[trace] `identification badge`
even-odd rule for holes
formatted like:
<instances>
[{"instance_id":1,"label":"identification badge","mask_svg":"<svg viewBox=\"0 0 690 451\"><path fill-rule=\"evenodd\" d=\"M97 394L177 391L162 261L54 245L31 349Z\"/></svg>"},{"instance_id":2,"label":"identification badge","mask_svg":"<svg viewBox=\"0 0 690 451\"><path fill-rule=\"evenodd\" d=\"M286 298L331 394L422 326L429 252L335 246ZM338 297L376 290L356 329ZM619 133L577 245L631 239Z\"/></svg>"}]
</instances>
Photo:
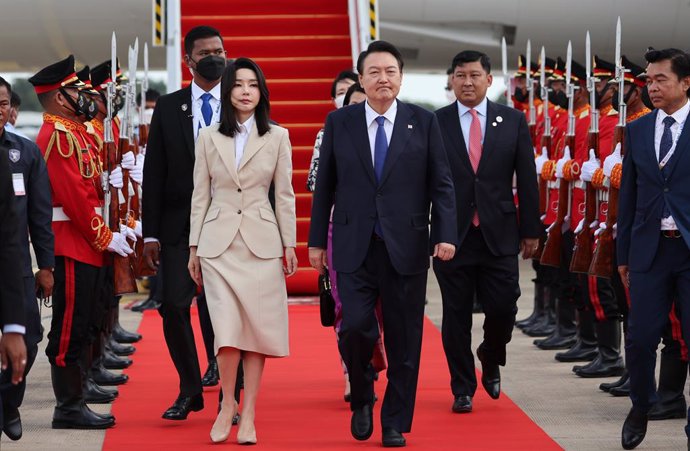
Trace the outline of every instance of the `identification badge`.
<instances>
[{"instance_id":1,"label":"identification badge","mask_svg":"<svg viewBox=\"0 0 690 451\"><path fill-rule=\"evenodd\" d=\"M24 178L22 173L12 173L13 186L14 190L16 196L22 196L26 195L25 188Z\"/></svg>"}]
</instances>

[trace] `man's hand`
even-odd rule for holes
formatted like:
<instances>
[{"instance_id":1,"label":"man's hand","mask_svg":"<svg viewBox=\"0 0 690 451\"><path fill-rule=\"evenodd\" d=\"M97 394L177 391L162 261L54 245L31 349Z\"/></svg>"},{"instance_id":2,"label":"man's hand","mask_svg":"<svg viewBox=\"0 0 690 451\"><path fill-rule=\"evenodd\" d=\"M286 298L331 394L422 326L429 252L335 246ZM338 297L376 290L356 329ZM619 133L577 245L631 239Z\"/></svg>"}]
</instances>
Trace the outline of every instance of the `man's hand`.
<instances>
[{"instance_id":1,"label":"man's hand","mask_svg":"<svg viewBox=\"0 0 690 451\"><path fill-rule=\"evenodd\" d=\"M143 255L148 268L153 271L157 271L158 267L160 263L160 246L159 242L152 241L144 243Z\"/></svg>"},{"instance_id":2,"label":"man's hand","mask_svg":"<svg viewBox=\"0 0 690 451\"><path fill-rule=\"evenodd\" d=\"M200 260L196 253L198 248L195 246L190 246L190 255L188 263L188 269L191 277L198 286L203 286L203 283L201 271Z\"/></svg>"},{"instance_id":3,"label":"man's hand","mask_svg":"<svg viewBox=\"0 0 690 451\"><path fill-rule=\"evenodd\" d=\"M298 260L296 256L295 247L285 247L285 257L286 265L283 269L287 278L295 274L298 268Z\"/></svg>"},{"instance_id":4,"label":"man's hand","mask_svg":"<svg viewBox=\"0 0 690 451\"><path fill-rule=\"evenodd\" d=\"M3 371L8 369L8 363L12 365L12 382L15 386L22 381L27 361L27 353L23 335L18 333L3 333L0 339L0 357L1 367Z\"/></svg>"},{"instance_id":5,"label":"man's hand","mask_svg":"<svg viewBox=\"0 0 690 451\"><path fill-rule=\"evenodd\" d=\"M456 248L453 244L445 243L439 243L435 245L434 250L433 257L438 258L443 261L449 261L454 257Z\"/></svg>"},{"instance_id":6,"label":"man's hand","mask_svg":"<svg viewBox=\"0 0 690 451\"><path fill-rule=\"evenodd\" d=\"M328 266L326 250L321 248L313 248L309 247L309 257L310 265L320 273L320 274L324 274Z\"/></svg>"},{"instance_id":7,"label":"man's hand","mask_svg":"<svg viewBox=\"0 0 690 451\"><path fill-rule=\"evenodd\" d=\"M625 286L625 287L629 289L629 269L628 265L620 265L622 266L618 266L618 270L621 280Z\"/></svg>"},{"instance_id":8,"label":"man's hand","mask_svg":"<svg viewBox=\"0 0 690 451\"><path fill-rule=\"evenodd\" d=\"M36 287L41 289L43 294L46 298L52 296L54 281L53 273L51 269L39 269L35 275L36 283Z\"/></svg>"},{"instance_id":9,"label":"man's hand","mask_svg":"<svg viewBox=\"0 0 690 451\"><path fill-rule=\"evenodd\" d=\"M539 246L539 238L525 238L521 240L520 246L520 250L522 254L522 259L526 259L535 258L537 250Z\"/></svg>"}]
</instances>

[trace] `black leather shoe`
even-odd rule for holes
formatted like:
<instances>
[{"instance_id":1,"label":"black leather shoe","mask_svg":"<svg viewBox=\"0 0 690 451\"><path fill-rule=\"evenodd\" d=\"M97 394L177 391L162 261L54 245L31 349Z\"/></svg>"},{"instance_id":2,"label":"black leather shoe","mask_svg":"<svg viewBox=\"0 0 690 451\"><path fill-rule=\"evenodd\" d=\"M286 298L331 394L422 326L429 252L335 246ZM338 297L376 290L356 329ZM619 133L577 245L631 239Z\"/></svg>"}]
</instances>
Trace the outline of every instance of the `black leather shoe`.
<instances>
[{"instance_id":1,"label":"black leather shoe","mask_svg":"<svg viewBox=\"0 0 690 451\"><path fill-rule=\"evenodd\" d=\"M500 384L501 380L500 375L500 370L498 365L493 363L485 363L479 350L478 349L477 354L482 366L482 372L481 381L484 388L492 399L498 399L500 395Z\"/></svg>"},{"instance_id":2,"label":"black leather shoe","mask_svg":"<svg viewBox=\"0 0 690 451\"><path fill-rule=\"evenodd\" d=\"M113 338L120 343L124 343L128 344L135 343L141 340L142 336L140 334L127 331L122 328L119 323L116 323L115 327L113 328L112 335Z\"/></svg>"},{"instance_id":3,"label":"black leather shoe","mask_svg":"<svg viewBox=\"0 0 690 451\"><path fill-rule=\"evenodd\" d=\"M98 386L92 379L87 377L83 385L82 394L84 401L88 404L107 404L113 402L119 394L117 390L104 389Z\"/></svg>"},{"instance_id":4,"label":"black leather shoe","mask_svg":"<svg viewBox=\"0 0 690 451\"><path fill-rule=\"evenodd\" d=\"M587 378L593 378L617 376L621 376L625 371L625 366L621 357L612 361L604 361L600 358L596 359L588 365L586 365L575 371L575 374L580 377Z\"/></svg>"},{"instance_id":5,"label":"black leather shoe","mask_svg":"<svg viewBox=\"0 0 690 451\"><path fill-rule=\"evenodd\" d=\"M617 387L615 387L609 390L609 392L612 396L617 397L628 397L630 394L630 385L629 378L625 383Z\"/></svg>"},{"instance_id":6,"label":"black leather shoe","mask_svg":"<svg viewBox=\"0 0 690 451\"><path fill-rule=\"evenodd\" d=\"M373 432L373 408L372 404L367 404L359 408L353 410L351 421L351 433L354 438L361 441L369 439Z\"/></svg>"},{"instance_id":7,"label":"black leather shoe","mask_svg":"<svg viewBox=\"0 0 690 451\"><path fill-rule=\"evenodd\" d=\"M203 377L201 382L203 387L209 387L218 385L219 381L219 375L217 361L215 360L210 360L208 366L208 367Z\"/></svg>"},{"instance_id":8,"label":"black leather shoe","mask_svg":"<svg viewBox=\"0 0 690 451\"><path fill-rule=\"evenodd\" d=\"M106 349L106 350L103 354L103 366L107 369L111 370L116 369L125 369L132 365L132 360L127 358L122 358L118 357L114 354Z\"/></svg>"},{"instance_id":9,"label":"black leather shoe","mask_svg":"<svg viewBox=\"0 0 690 451\"><path fill-rule=\"evenodd\" d=\"M68 409L55 408L52 423L52 429L106 429L115 425L115 418L111 415L100 415L90 409L82 402L79 406Z\"/></svg>"},{"instance_id":10,"label":"black leather shoe","mask_svg":"<svg viewBox=\"0 0 690 451\"><path fill-rule=\"evenodd\" d=\"M146 310L158 309L160 306L160 302L158 302L153 299L149 298L135 305L131 308L132 311L137 312L142 312Z\"/></svg>"},{"instance_id":11,"label":"black leather shoe","mask_svg":"<svg viewBox=\"0 0 690 451\"><path fill-rule=\"evenodd\" d=\"M406 447L406 441L404 437L401 433L394 429L389 427L384 427L382 430L382 443L383 447Z\"/></svg>"},{"instance_id":12,"label":"black leather shoe","mask_svg":"<svg viewBox=\"0 0 690 451\"><path fill-rule=\"evenodd\" d=\"M9 438L14 441L21 439L23 433L21 419L19 412L16 408L11 412L4 412L4 418L3 431L7 436Z\"/></svg>"},{"instance_id":13,"label":"black leather shoe","mask_svg":"<svg viewBox=\"0 0 690 451\"><path fill-rule=\"evenodd\" d=\"M540 339L534 340L534 344L539 348L543 350L549 350L568 349L576 343L576 339L575 335L561 336L553 335L544 339Z\"/></svg>"},{"instance_id":14,"label":"black leather shoe","mask_svg":"<svg viewBox=\"0 0 690 451\"><path fill-rule=\"evenodd\" d=\"M128 380L128 375L124 374L119 374L113 373L105 369L102 365L91 367L90 374L96 384L103 386L113 386L125 384Z\"/></svg>"},{"instance_id":15,"label":"black leather shoe","mask_svg":"<svg viewBox=\"0 0 690 451\"><path fill-rule=\"evenodd\" d=\"M204 406L204 402L202 394L198 394L190 397L179 395L172 406L166 410L162 416L163 419L174 420L185 420L190 412L194 411L194 412L202 410Z\"/></svg>"},{"instance_id":16,"label":"black leather shoe","mask_svg":"<svg viewBox=\"0 0 690 451\"><path fill-rule=\"evenodd\" d=\"M460 395L456 396L454 402L452 406L452 411L455 413L468 413L472 411L472 397L467 395Z\"/></svg>"},{"instance_id":17,"label":"black leather shoe","mask_svg":"<svg viewBox=\"0 0 690 451\"><path fill-rule=\"evenodd\" d=\"M629 377L627 370L619 379L613 382L607 383L602 383L599 385L599 389L605 392L610 392L611 389L621 386L626 383Z\"/></svg>"},{"instance_id":18,"label":"black leather shoe","mask_svg":"<svg viewBox=\"0 0 690 451\"><path fill-rule=\"evenodd\" d=\"M658 402L652 407L648 413L648 420L653 421L672 419L684 419L687 415L687 406L684 397L670 402Z\"/></svg>"},{"instance_id":19,"label":"black leather shoe","mask_svg":"<svg viewBox=\"0 0 690 451\"><path fill-rule=\"evenodd\" d=\"M107 346L115 355L120 356L128 356L133 354L137 350L134 346L126 344L121 344L116 341L111 337L108 341Z\"/></svg>"},{"instance_id":20,"label":"black leather shoe","mask_svg":"<svg viewBox=\"0 0 690 451\"><path fill-rule=\"evenodd\" d=\"M565 352L559 352L555 354L555 360L562 362L593 361L597 357L598 353L597 347L583 344L580 340L575 345Z\"/></svg>"},{"instance_id":21,"label":"black leather shoe","mask_svg":"<svg viewBox=\"0 0 690 451\"><path fill-rule=\"evenodd\" d=\"M648 420L647 415L634 407L633 407L626 418L622 430L621 443L623 448L627 450L635 449L644 439L646 434Z\"/></svg>"}]
</instances>

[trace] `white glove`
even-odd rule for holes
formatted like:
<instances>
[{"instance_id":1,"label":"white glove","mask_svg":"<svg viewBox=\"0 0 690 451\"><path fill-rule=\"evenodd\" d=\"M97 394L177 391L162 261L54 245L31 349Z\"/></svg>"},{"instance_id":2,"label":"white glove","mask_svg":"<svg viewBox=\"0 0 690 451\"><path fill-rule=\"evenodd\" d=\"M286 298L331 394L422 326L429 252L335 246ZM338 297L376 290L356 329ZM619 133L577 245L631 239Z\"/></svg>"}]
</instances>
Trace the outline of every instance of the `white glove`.
<instances>
[{"instance_id":1,"label":"white glove","mask_svg":"<svg viewBox=\"0 0 690 451\"><path fill-rule=\"evenodd\" d=\"M596 229L598 228L600 223L599 222L596 218L589 226L590 229Z\"/></svg>"},{"instance_id":2,"label":"white glove","mask_svg":"<svg viewBox=\"0 0 690 451\"><path fill-rule=\"evenodd\" d=\"M141 238L143 237L142 230L142 225L141 221L137 220L136 219L135 224L134 232L137 237Z\"/></svg>"},{"instance_id":3,"label":"white glove","mask_svg":"<svg viewBox=\"0 0 690 451\"><path fill-rule=\"evenodd\" d=\"M143 166L144 160L143 156L139 156L136 160L135 166L131 169L129 174L133 181L139 184L141 184L143 180Z\"/></svg>"},{"instance_id":4,"label":"white glove","mask_svg":"<svg viewBox=\"0 0 690 451\"><path fill-rule=\"evenodd\" d=\"M622 163L621 148L621 143L617 143L615 148L612 154L604 160L603 169L604 175L610 178L613 169L617 164Z\"/></svg>"},{"instance_id":5,"label":"white glove","mask_svg":"<svg viewBox=\"0 0 690 451\"><path fill-rule=\"evenodd\" d=\"M590 149L589 152L590 157L588 161L584 162L581 168L580 180L587 182L591 182L594 172L600 167L600 163L598 159L596 159L594 149Z\"/></svg>"},{"instance_id":6,"label":"white glove","mask_svg":"<svg viewBox=\"0 0 690 451\"><path fill-rule=\"evenodd\" d=\"M544 165L548 159L548 152L546 147L545 145L542 149L541 154L535 159L536 171L537 175L541 175L542 170Z\"/></svg>"},{"instance_id":7,"label":"white glove","mask_svg":"<svg viewBox=\"0 0 690 451\"><path fill-rule=\"evenodd\" d=\"M133 251L128 244L125 237L120 233L114 232L111 240L107 247L108 251L116 253L123 257L127 257L128 255L133 253Z\"/></svg>"},{"instance_id":8,"label":"white glove","mask_svg":"<svg viewBox=\"0 0 690 451\"><path fill-rule=\"evenodd\" d=\"M584 219L585 218L581 219L576 228L574 231L574 234L578 234L579 233L583 230L584 226Z\"/></svg>"},{"instance_id":9,"label":"white glove","mask_svg":"<svg viewBox=\"0 0 690 451\"><path fill-rule=\"evenodd\" d=\"M613 231L612 236L614 240L617 238L617 223L613 225Z\"/></svg>"},{"instance_id":10,"label":"white glove","mask_svg":"<svg viewBox=\"0 0 690 451\"><path fill-rule=\"evenodd\" d=\"M557 161L556 166L556 177L559 178L563 178L563 169L567 161L572 160L571 156L569 146L566 146L564 150L564 154L562 158Z\"/></svg>"},{"instance_id":11,"label":"white glove","mask_svg":"<svg viewBox=\"0 0 690 451\"><path fill-rule=\"evenodd\" d=\"M130 170L134 169L134 167L136 163L136 159L134 153L131 151L126 152L122 157L121 165L123 169L127 169Z\"/></svg>"},{"instance_id":12,"label":"white glove","mask_svg":"<svg viewBox=\"0 0 690 451\"><path fill-rule=\"evenodd\" d=\"M120 224L120 234L124 236L129 240L136 241L137 237L134 230L123 224Z\"/></svg>"},{"instance_id":13,"label":"white glove","mask_svg":"<svg viewBox=\"0 0 690 451\"><path fill-rule=\"evenodd\" d=\"M603 232L607 228L606 223L600 223L599 226L599 228L595 231L594 236L596 237Z\"/></svg>"},{"instance_id":14,"label":"white glove","mask_svg":"<svg viewBox=\"0 0 690 451\"><path fill-rule=\"evenodd\" d=\"M123 186L123 178L122 171L119 165L118 164L111 172L109 176L109 182L113 187L117 189L121 189Z\"/></svg>"}]
</instances>

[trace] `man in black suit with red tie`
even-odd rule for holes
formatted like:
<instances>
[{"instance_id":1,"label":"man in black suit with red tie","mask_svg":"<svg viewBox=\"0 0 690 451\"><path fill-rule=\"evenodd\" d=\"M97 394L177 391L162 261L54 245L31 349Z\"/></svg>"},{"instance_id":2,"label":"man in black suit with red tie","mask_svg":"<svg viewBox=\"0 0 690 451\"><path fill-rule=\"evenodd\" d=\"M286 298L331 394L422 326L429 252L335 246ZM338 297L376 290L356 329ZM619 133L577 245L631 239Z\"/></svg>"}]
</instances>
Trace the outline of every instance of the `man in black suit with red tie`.
<instances>
[{"instance_id":1,"label":"man in black suit with red tie","mask_svg":"<svg viewBox=\"0 0 690 451\"><path fill-rule=\"evenodd\" d=\"M457 413L472 412L472 401L477 385L471 344L472 310L475 294L485 313L484 339L476 351L483 370L482 383L488 394L496 400L500 394L500 365L506 364L506 345L510 340L517 310L516 302L520 294L517 254L522 250L524 259L532 257L538 246L538 238L542 233L538 210L538 193L533 150L525 115L519 111L490 101L485 97L492 80L488 55L475 51L463 51L453 59L452 86L458 100L436 112L441 129L454 181L458 215L455 236L459 246L454 258L448 261L435 260L434 270L442 292L443 309L442 338L451 376L451 388L454 396L453 411ZM517 177L518 209L514 203L513 184L514 173Z\"/></svg>"},{"instance_id":2,"label":"man in black suit with red tie","mask_svg":"<svg viewBox=\"0 0 690 451\"><path fill-rule=\"evenodd\" d=\"M383 313L384 342L388 361L388 382L381 411L383 446L406 446L403 434L411 429L419 367L430 244L435 258L448 260L455 252L456 222L455 200L448 163L435 116L422 108L396 100L401 85L403 64L401 54L393 45L383 41L375 41L360 55L357 66L361 83L367 95L367 102L342 108L328 115L320 153L320 161L314 196L309 241L310 264L322 273L325 269L328 226L332 208L333 236L332 265L336 271L343 316L339 337L339 348L349 373L351 388L351 434L358 440L367 440L373 432L374 370L370 363L379 332L374 310L380 297ZM428 236L431 204L431 241Z\"/></svg>"}]
</instances>

